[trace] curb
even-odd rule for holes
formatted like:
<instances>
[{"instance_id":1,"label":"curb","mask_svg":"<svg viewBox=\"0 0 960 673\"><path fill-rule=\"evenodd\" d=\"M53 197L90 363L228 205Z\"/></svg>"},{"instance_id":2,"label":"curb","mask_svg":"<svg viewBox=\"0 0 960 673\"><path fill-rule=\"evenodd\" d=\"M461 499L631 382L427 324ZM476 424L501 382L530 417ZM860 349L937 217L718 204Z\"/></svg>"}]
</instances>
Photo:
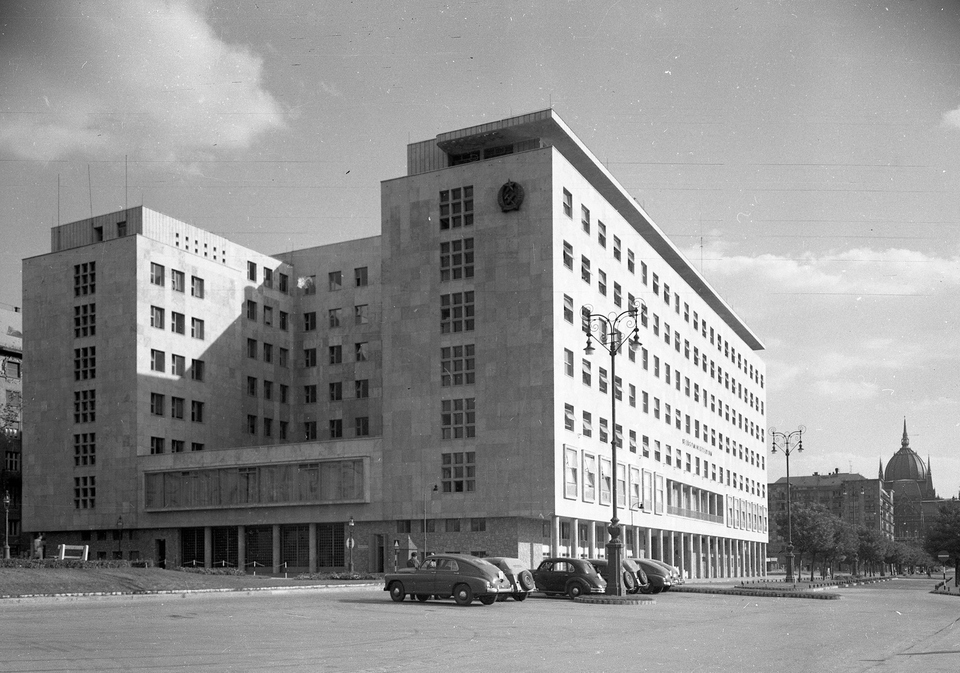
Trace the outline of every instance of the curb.
<instances>
[{"instance_id":1,"label":"curb","mask_svg":"<svg viewBox=\"0 0 960 673\"><path fill-rule=\"evenodd\" d=\"M655 604L656 600L648 596L632 595L624 596L581 596L573 599L574 603L630 606L635 606Z\"/></svg>"},{"instance_id":2,"label":"curb","mask_svg":"<svg viewBox=\"0 0 960 673\"><path fill-rule=\"evenodd\" d=\"M44 594L26 594L18 595L0 594L0 602L56 601L65 601L86 599L133 598L164 597L180 597L212 595L245 595L258 594L277 595L291 593L360 588L381 588L381 584L365 582L354 584L296 585L267 587L158 590L138 590L126 592L87 592Z\"/></svg>"}]
</instances>

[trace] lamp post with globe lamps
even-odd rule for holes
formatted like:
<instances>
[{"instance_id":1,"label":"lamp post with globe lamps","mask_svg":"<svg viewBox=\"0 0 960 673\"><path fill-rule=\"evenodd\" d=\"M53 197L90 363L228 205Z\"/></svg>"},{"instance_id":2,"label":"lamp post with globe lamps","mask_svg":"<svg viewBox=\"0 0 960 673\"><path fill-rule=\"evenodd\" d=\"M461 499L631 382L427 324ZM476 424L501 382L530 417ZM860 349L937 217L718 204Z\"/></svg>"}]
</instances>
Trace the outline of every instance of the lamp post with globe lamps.
<instances>
[{"instance_id":1,"label":"lamp post with globe lamps","mask_svg":"<svg viewBox=\"0 0 960 673\"><path fill-rule=\"evenodd\" d=\"M771 443L771 452L775 453L779 450L784 453L786 460L786 494L787 516L787 531L786 576L785 581L790 584L795 582L793 562L794 558L792 536L791 492L790 477L790 456L793 451L803 452L802 435L806 429L802 424L797 430L787 433L779 432L774 428L770 427Z\"/></svg>"},{"instance_id":2,"label":"lamp post with globe lamps","mask_svg":"<svg viewBox=\"0 0 960 673\"><path fill-rule=\"evenodd\" d=\"M611 362L610 384L611 392L611 468L612 516L608 529L611 538L606 545L607 555L607 578L606 595L624 596L624 588L622 571L623 545L618 515L617 480L617 447L618 441L616 421L616 401L617 397L616 370L616 358L622 346L628 343L631 349L639 348L638 310L643 311L646 307L636 300L628 309L618 314L587 314L591 307L585 307L584 316L584 326L588 329L585 353L590 356L595 350L592 344L597 343L610 354Z\"/></svg>"},{"instance_id":3,"label":"lamp post with globe lamps","mask_svg":"<svg viewBox=\"0 0 960 673\"><path fill-rule=\"evenodd\" d=\"M10 559L9 532L9 511L11 503L11 498L9 492L5 492L3 500L5 519L4 537L3 558L6 559Z\"/></svg>"}]
</instances>

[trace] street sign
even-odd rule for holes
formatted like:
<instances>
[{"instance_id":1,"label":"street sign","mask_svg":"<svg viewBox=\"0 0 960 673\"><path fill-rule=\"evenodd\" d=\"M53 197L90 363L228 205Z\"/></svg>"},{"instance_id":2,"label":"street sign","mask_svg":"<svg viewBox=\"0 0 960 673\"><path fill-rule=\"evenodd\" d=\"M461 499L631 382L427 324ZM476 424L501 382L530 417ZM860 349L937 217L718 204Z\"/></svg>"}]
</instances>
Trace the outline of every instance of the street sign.
<instances>
[{"instance_id":1,"label":"street sign","mask_svg":"<svg viewBox=\"0 0 960 673\"><path fill-rule=\"evenodd\" d=\"M944 563L950 559L950 554L946 551L940 551L937 556L940 561Z\"/></svg>"}]
</instances>

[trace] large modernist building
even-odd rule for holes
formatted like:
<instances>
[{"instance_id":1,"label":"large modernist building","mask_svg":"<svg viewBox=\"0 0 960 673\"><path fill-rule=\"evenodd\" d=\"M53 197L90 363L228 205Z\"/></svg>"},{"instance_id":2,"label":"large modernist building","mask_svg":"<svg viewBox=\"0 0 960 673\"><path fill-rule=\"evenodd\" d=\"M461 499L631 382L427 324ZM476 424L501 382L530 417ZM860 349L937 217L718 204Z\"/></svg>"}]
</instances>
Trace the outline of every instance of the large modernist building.
<instances>
[{"instance_id":1,"label":"large modernist building","mask_svg":"<svg viewBox=\"0 0 960 673\"><path fill-rule=\"evenodd\" d=\"M21 551L21 420L22 398L22 315L18 307L0 306L0 460L0 505L4 517L3 554L9 553L17 557Z\"/></svg>"},{"instance_id":2,"label":"large modernist building","mask_svg":"<svg viewBox=\"0 0 960 673\"><path fill-rule=\"evenodd\" d=\"M414 549L518 556L534 565L544 554L603 555L615 488L627 554L667 559L694 577L762 574L767 542L764 367L760 341L554 112L548 110L443 134L408 146L408 174L382 184L382 234L377 237L268 256L142 207L55 227L51 253L24 262L25 395L24 526L57 542L89 544L94 554L149 557L166 563L220 565L383 570ZM636 305L640 347L584 353L590 314L620 314ZM618 442L617 465L611 462L611 441Z\"/></svg>"}]
</instances>

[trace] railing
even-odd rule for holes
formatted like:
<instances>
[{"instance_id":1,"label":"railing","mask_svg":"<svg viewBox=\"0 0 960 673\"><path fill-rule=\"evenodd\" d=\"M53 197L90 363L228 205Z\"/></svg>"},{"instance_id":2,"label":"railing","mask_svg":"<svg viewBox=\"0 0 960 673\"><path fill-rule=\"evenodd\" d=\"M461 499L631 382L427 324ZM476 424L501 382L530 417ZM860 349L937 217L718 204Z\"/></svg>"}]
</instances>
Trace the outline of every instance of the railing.
<instances>
[{"instance_id":1,"label":"railing","mask_svg":"<svg viewBox=\"0 0 960 673\"><path fill-rule=\"evenodd\" d=\"M672 506L667 507L668 514L678 516L717 523L723 523L723 516L711 514L695 510Z\"/></svg>"}]
</instances>

